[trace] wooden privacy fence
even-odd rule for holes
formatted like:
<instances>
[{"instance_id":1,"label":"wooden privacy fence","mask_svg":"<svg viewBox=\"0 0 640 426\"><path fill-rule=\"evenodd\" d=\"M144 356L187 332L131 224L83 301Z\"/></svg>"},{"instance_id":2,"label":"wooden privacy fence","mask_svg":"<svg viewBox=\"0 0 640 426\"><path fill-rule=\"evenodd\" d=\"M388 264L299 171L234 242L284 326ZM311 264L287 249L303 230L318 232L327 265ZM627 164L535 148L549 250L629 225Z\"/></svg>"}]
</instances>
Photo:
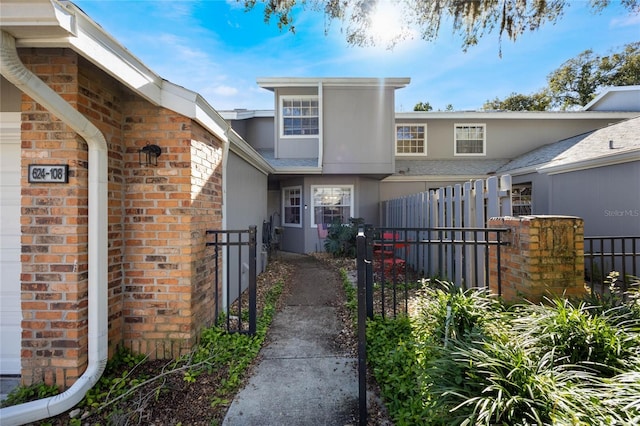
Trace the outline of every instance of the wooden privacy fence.
<instances>
[{"instance_id":1,"label":"wooden privacy fence","mask_svg":"<svg viewBox=\"0 0 640 426\"><path fill-rule=\"evenodd\" d=\"M486 228L489 217L512 216L511 187L511 175L500 176L458 184L382 202L382 222L384 228L404 229L402 239L409 241L431 241L439 244L426 244L421 247L422 252L406 257L407 264L413 269L434 276L454 282L459 285L485 287L487 278L485 274L479 273L474 265L478 260L487 258L487 243L490 239L489 232ZM469 262L474 258L476 262Z\"/></svg>"},{"instance_id":2,"label":"wooden privacy fence","mask_svg":"<svg viewBox=\"0 0 640 426\"><path fill-rule=\"evenodd\" d=\"M511 175L504 175L499 178L491 177L485 180L476 180L424 192L382 202L382 223L384 227L408 228L467 227L483 228L487 226L488 218L512 215L511 188Z\"/></svg>"}]
</instances>

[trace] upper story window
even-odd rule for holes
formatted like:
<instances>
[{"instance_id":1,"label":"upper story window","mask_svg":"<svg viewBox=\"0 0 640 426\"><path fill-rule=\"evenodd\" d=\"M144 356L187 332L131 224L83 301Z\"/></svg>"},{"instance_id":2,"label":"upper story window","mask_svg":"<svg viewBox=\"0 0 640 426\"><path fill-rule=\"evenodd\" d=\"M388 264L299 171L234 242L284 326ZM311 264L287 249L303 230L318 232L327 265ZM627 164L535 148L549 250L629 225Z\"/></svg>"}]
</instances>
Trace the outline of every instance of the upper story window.
<instances>
[{"instance_id":1,"label":"upper story window","mask_svg":"<svg viewBox=\"0 0 640 426\"><path fill-rule=\"evenodd\" d=\"M401 155L426 155L426 126L414 124L404 124L396 126L396 154Z\"/></svg>"},{"instance_id":2,"label":"upper story window","mask_svg":"<svg viewBox=\"0 0 640 426\"><path fill-rule=\"evenodd\" d=\"M455 124L455 155L486 155L486 124Z\"/></svg>"},{"instance_id":3,"label":"upper story window","mask_svg":"<svg viewBox=\"0 0 640 426\"><path fill-rule=\"evenodd\" d=\"M319 133L319 119L318 100L317 96L307 96L303 97L293 96L281 96L281 136L317 136Z\"/></svg>"},{"instance_id":4,"label":"upper story window","mask_svg":"<svg viewBox=\"0 0 640 426\"><path fill-rule=\"evenodd\" d=\"M311 221L312 225L324 224L331 224L337 222L344 224L349 223L349 219L354 216L353 209L354 203L353 196L354 194L353 185L337 186L331 186L311 185L312 194L311 205Z\"/></svg>"},{"instance_id":5,"label":"upper story window","mask_svg":"<svg viewBox=\"0 0 640 426\"><path fill-rule=\"evenodd\" d=\"M300 185L295 187L286 187L282 189L283 205L283 213L284 211L283 224L286 226L301 227L301 217L302 195L302 189Z\"/></svg>"}]
</instances>

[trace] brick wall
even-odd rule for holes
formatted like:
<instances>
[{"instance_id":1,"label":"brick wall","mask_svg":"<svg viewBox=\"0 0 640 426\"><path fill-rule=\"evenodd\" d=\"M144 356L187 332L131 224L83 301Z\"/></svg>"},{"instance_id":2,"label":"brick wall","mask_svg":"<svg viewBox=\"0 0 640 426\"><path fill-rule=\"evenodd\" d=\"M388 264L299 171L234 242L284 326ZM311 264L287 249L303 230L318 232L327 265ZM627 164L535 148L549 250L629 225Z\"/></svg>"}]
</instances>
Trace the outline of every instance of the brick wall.
<instances>
[{"instance_id":1,"label":"brick wall","mask_svg":"<svg viewBox=\"0 0 640 426\"><path fill-rule=\"evenodd\" d=\"M519 217L490 218L489 227L509 228L510 232L504 236L510 244L501 248L501 257L502 297L509 302L518 302L524 300L539 304L545 297L562 296L571 297L585 295L584 274L584 231L583 220L575 217L557 216L523 216ZM491 279L491 291L497 293L497 279ZM492 264L496 264L496 249L491 249Z\"/></svg>"},{"instance_id":2,"label":"brick wall","mask_svg":"<svg viewBox=\"0 0 640 426\"><path fill-rule=\"evenodd\" d=\"M149 354L153 358L168 358L184 353L195 343L201 328L213 321L211 264L207 262L204 241L206 229L220 229L222 216L222 143L198 124L172 111L152 105L70 50L58 49L20 49L20 55L25 65L93 122L104 134L109 147L108 224L109 354L113 354L117 346L123 344L136 351ZM22 111L22 294L23 324L22 377L25 384L41 382L67 387L85 370L87 362L88 231L88 152L86 143L60 121L24 94ZM27 164L69 164L69 184L28 184L26 174ZM138 164L138 150L148 143L155 143L163 149L157 167L143 167Z\"/></svg>"}]
</instances>

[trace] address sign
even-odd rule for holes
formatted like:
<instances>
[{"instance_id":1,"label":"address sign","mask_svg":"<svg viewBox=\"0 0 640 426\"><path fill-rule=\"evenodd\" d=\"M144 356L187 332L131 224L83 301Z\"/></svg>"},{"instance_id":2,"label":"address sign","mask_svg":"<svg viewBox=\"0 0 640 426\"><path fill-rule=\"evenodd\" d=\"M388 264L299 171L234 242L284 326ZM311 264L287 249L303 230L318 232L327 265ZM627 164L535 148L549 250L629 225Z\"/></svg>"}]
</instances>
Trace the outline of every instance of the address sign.
<instances>
[{"instance_id":1,"label":"address sign","mask_svg":"<svg viewBox=\"0 0 640 426\"><path fill-rule=\"evenodd\" d=\"M53 165L31 164L30 163L28 171L28 183L68 183L68 165Z\"/></svg>"}]
</instances>

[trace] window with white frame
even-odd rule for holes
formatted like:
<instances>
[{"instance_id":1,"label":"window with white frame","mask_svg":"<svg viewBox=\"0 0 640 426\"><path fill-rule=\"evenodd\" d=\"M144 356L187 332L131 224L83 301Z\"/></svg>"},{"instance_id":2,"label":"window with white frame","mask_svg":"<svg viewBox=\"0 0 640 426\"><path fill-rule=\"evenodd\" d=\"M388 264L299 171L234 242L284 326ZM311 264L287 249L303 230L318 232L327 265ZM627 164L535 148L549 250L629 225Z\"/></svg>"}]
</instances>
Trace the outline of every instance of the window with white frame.
<instances>
[{"instance_id":1,"label":"window with white frame","mask_svg":"<svg viewBox=\"0 0 640 426\"><path fill-rule=\"evenodd\" d=\"M283 224L286 226L301 227L302 189L300 185L295 187L286 187L282 189L283 209Z\"/></svg>"},{"instance_id":2,"label":"window with white frame","mask_svg":"<svg viewBox=\"0 0 640 426\"><path fill-rule=\"evenodd\" d=\"M485 124L455 124L455 155L485 155L486 141L486 128Z\"/></svg>"},{"instance_id":3,"label":"window with white frame","mask_svg":"<svg viewBox=\"0 0 640 426\"><path fill-rule=\"evenodd\" d=\"M349 219L354 216L353 207L354 203L353 199L354 193L353 185L335 186L313 185L311 187L312 194L311 205L311 222L313 227L323 223L330 224L337 222L345 224L349 223Z\"/></svg>"},{"instance_id":4,"label":"window with white frame","mask_svg":"<svg viewBox=\"0 0 640 426\"><path fill-rule=\"evenodd\" d=\"M307 96L303 97L293 96L283 96L280 98L281 108L281 134L283 137L292 136L317 136L319 133L319 121L318 96Z\"/></svg>"},{"instance_id":5,"label":"window with white frame","mask_svg":"<svg viewBox=\"0 0 640 426\"><path fill-rule=\"evenodd\" d=\"M398 124L396 127L396 153L399 155L426 155L426 126L418 124Z\"/></svg>"},{"instance_id":6,"label":"window with white frame","mask_svg":"<svg viewBox=\"0 0 640 426\"><path fill-rule=\"evenodd\" d=\"M517 184L512 185L512 189L511 193L512 199L512 212L514 216L531 215L532 213L532 182L527 182L529 183Z\"/></svg>"}]
</instances>

